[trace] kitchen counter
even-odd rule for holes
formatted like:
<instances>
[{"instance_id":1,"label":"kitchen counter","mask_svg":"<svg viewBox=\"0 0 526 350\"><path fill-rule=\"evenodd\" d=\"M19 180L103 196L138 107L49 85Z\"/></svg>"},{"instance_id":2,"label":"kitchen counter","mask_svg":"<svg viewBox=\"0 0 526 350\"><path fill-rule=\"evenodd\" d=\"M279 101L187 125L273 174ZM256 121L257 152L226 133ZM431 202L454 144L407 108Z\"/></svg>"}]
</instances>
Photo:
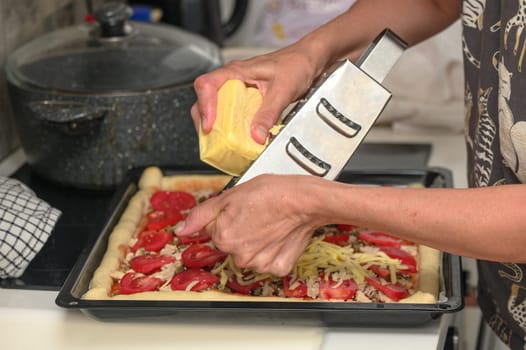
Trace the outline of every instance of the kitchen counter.
<instances>
[{"instance_id":1,"label":"kitchen counter","mask_svg":"<svg viewBox=\"0 0 526 350\"><path fill-rule=\"evenodd\" d=\"M416 328L331 328L311 326L298 326L288 325L276 320L265 320L260 324L251 324L217 319L193 320L188 323L183 320L108 322L103 322L92 319L77 311L59 309L54 302L57 292L0 289L0 328L2 332L0 339L0 349L32 349L36 346L42 349L67 350L95 349L99 350L134 349L150 349L154 343L156 349L204 349L209 347L215 350L257 349L316 350L340 350L345 343L355 348L405 350L410 342L412 349L437 349L455 315L446 315L439 319Z\"/></svg>"},{"instance_id":2,"label":"kitchen counter","mask_svg":"<svg viewBox=\"0 0 526 350\"><path fill-rule=\"evenodd\" d=\"M304 350L313 349L330 350L345 347L376 349L406 349L408 345L416 349L441 349L447 328L458 314L447 314L420 327L410 328L368 328L360 327L336 328L290 325L275 319L256 324L247 324L240 321L228 321L221 319L175 320L111 322L102 322L94 320L75 310L67 310L57 307L54 302L57 292L51 291L0 289L0 349L32 349L36 346L45 349L148 349L154 345L155 349L200 349L212 347L216 350L227 349L300 349ZM466 187L465 164L465 150L463 135L441 132L402 130L395 132L389 129L375 128L367 137L367 142L431 143L433 148L428 166L440 166L452 170L455 187ZM23 153L19 151L0 164L0 176L8 175L24 162Z\"/></svg>"}]
</instances>

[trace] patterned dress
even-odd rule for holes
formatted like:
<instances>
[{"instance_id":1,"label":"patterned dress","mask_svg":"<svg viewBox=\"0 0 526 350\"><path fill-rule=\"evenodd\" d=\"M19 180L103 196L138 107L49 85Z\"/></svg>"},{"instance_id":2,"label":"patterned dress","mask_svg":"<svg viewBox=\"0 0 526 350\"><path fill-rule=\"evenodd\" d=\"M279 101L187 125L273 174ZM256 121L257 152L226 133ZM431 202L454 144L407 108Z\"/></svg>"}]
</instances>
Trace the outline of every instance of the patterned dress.
<instances>
[{"instance_id":1,"label":"patterned dress","mask_svg":"<svg viewBox=\"0 0 526 350\"><path fill-rule=\"evenodd\" d=\"M465 127L468 156L468 179L470 187L494 186L518 183L526 183L526 59L526 0L464 0L462 20L463 24L463 45L465 76L465 100L466 104ZM500 263L478 260L479 289L478 293L479 303L485 319L504 343L513 349L526 349L526 264ZM498 237L501 232L494 232Z\"/></svg>"}]
</instances>

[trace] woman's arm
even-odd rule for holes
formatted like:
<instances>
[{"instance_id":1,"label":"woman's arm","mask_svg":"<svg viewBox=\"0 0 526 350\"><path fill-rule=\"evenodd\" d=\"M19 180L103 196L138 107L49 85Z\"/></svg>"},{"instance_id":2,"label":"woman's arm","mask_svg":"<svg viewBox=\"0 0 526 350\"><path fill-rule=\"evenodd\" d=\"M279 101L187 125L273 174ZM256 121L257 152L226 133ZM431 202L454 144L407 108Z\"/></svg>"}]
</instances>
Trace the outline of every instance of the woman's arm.
<instances>
[{"instance_id":1,"label":"woman's arm","mask_svg":"<svg viewBox=\"0 0 526 350\"><path fill-rule=\"evenodd\" d=\"M320 217L324 218L326 223L332 222L353 223L359 226L390 232L403 238L456 254L479 259L522 263L526 263L526 221L524 217L526 210L526 185L512 185L465 189L432 189L380 187L376 188L345 185L336 182L328 183L313 180L312 189L314 196L324 197L323 201L310 200L309 208Z\"/></svg>"},{"instance_id":2,"label":"woman's arm","mask_svg":"<svg viewBox=\"0 0 526 350\"><path fill-rule=\"evenodd\" d=\"M461 0L358 0L348 11L309 34L298 42L298 46L305 46L305 51L311 52L311 57L317 58L319 69L318 73L325 69L338 59L347 58L355 61L363 51L383 29L390 28L411 46L420 42L443 30L459 18L461 10Z\"/></svg>"},{"instance_id":3,"label":"woman's arm","mask_svg":"<svg viewBox=\"0 0 526 350\"><path fill-rule=\"evenodd\" d=\"M184 226L178 227L177 235L190 235L206 226L218 248L232 255L236 264L242 267L252 267L261 272L269 272L279 275L287 274L308 243L314 229L328 223L352 223L365 227L387 231L405 238L463 255L491 258L511 256L503 249L496 252L483 246L490 240L491 230L486 230L484 240L477 241L473 246L466 247L464 239L476 240L476 234L483 224L469 230L466 215L476 218L478 201L491 199L493 193L465 192L461 190L371 189L339 184L314 177L263 175L230 189L219 196L208 200L191 211ZM198 101L192 109L193 121L207 133L212 127L215 117L217 89L228 79L239 79L259 89L263 95L263 103L252 124L252 137L263 144L268 131L288 104L302 96L318 75L339 59L345 57L356 58L383 29L390 28L410 44L414 44L445 28L460 15L460 0L359 0L347 12L311 33L295 44L269 54L242 61L231 62L224 67L197 79L195 83ZM491 218L498 219L497 210ZM518 236L513 231L507 237ZM514 258L521 259L518 251Z\"/></svg>"},{"instance_id":4,"label":"woman's arm","mask_svg":"<svg viewBox=\"0 0 526 350\"><path fill-rule=\"evenodd\" d=\"M206 201L191 211L184 226L177 227L176 234L187 235L206 227L218 248L232 255L237 266L254 268L257 272L268 272L278 275L285 275L290 271L308 243L312 232L317 228L326 224L346 223L369 229L387 232L405 239L463 256L489 260L512 262L526 262L526 221L523 216L526 203L526 185L512 185L473 189L430 189L357 186L330 181L312 176L288 175L262 175L228 190L219 196Z\"/></svg>"},{"instance_id":5,"label":"woman's arm","mask_svg":"<svg viewBox=\"0 0 526 350\"><path fill-rule=\"evenodd\" d=\"M257 87L263 95L262 105L254 117L251 129L252 137L261 144L265 142L269 130L275 123L282 111L291 103L301 98L316 78L338 60L347 57L355 60L375 37L386 28L390 28L411 45L419 42L442 30L457 19L460 13L460 0L358 0L348 11L309 34L296 43L271 53L240 61L232 61L221 68L197 78L194 84L198 98L197 102L192 108L192 117L197 128L202 128L206 134L211 130L216 117L217 92L227 79L240 79L249 85Z\"/></svg>"}]
</instances>

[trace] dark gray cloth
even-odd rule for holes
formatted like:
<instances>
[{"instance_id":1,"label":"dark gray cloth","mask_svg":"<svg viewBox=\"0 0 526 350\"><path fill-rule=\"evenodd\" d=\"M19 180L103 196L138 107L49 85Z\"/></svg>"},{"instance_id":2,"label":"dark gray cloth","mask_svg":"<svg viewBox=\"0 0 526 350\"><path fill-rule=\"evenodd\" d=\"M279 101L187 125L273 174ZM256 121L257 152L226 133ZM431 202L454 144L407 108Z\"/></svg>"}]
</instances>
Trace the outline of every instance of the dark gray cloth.
<instances>
[{"instance_id":1,"label":"dark gray cloth","mask_svg":"<svg viewBox=\"0 0 526 350\"><path fill-rule=\"evenodd\" d=\"M466 134L468 157L468 179L470 187L480 187L522 183L526 183L526 31L521 31L526 25L526 0L463 0L463 45L465 74ZM526 332L526 264L500 263L485 261L478 261L478 272L479 278L478 299L485 319L503 342L513 349L524 349ZM503 232L495 232L495 237L501 237Z\"/></svg>"},{"instance_id":2,"label":"dark gray cloth","mask_svg":"<svg viewBox=\"0 0 526 350\"><path fill-rule=\"evenodd\" d=\"M0 278L17 277L21 276L31 261L40 250L47 240L60 216L61 212L35 196L34 192L18 180L0 177Z\"/></svg>"}]
</instances>

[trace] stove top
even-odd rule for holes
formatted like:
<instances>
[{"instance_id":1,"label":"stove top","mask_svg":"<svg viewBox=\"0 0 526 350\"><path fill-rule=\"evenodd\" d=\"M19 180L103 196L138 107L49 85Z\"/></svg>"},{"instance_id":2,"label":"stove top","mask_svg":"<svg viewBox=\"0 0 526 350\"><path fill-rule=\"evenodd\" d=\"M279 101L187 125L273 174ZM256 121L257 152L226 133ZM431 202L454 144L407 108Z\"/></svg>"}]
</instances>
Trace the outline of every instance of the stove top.
<instances>
[{"instance_id":1,"label":"stove top","mask_svg":"<svg viewBox=\"0 0 526 350\"><path fill-rule=\"evenodd\" d=\"M44 200L54 207L60 209L62 213L48 240L41 250L32 261L24 273L20 278L12 278L0 280L0 287L9 288L59 290L80 253L87 243L102 227L114 191L85 190L81 189L61 186L45 179L34 173L26 163L14 173L11 177L19 180L29 186L36 194L40 198Z\"/></svg>"},{"instance_id":2,"label":"stove top","mask_svg":"<svg viewBox=\"0 0 526 350\"><path fill-rule=\"evenodd\" d=\"M87 248L88 243L94 242L96 237L100 234L106 219L110 214L109 210L115 190L92 190L66 187L40 177L26 163L10 176L16 178L27 185L42 199L63 212L47 242L33 260L20 278L12 278L0 280L0 288L53 290L59 290L83 249ZM431 151L431 144L413 144L363 143L359 148L346 168L358 170L363 169L369 170L380 169L420 169L426 167Z\"/></svg>"}]
</instances>

